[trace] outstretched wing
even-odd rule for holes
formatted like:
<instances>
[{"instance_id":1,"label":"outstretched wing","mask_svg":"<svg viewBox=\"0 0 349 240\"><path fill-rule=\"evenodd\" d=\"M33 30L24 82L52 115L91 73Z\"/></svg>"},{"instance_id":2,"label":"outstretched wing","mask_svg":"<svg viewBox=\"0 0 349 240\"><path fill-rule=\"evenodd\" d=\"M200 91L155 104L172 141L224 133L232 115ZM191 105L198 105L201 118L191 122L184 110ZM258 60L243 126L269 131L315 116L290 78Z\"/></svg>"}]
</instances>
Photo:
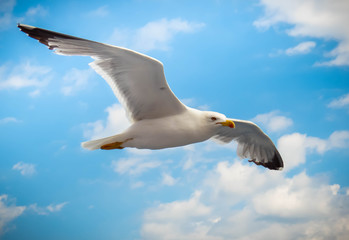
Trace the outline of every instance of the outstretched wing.
<instances>
[{"instance_id":1,"label":"outstretched wing","mask_svg":"<svg viewBox=\"0 0 349 240\"><path fill-rule=\"evenodd\" d=\"M283 161L278 151L273 143L269 137L255 124L249 121L245 121L241 120L231 119L235 124L235 128L230 128L222 126L218 128L218 130L214 138L222 142L227 143L234 140L238 143L237 153L239 157L244 158L249 158L251 162L253 162L258 165L261 165L267 168L275 170L281 170L283 167Z\"/></svg>"},{"instance_id":2,"label":"outstretched wing","mask_svg":"<svg viewBox=\"0 0 349 240\"><path fill-rule=\"evenodd\" d=\"M155 59L128 49L105 44L71 36L35 27L22 24L18 24L18 27L29 36L48 46L50 50L55 50L56 54L69 55L77 55L90 56L96 60L89 64L93 69L105 79L113 90L115 95L123 105L130 120L137 121L144 119L150 119L174 115L180 113L186 109L185 105L180 102L170 89L165 78L162 63Z\"/></svg>"}]
</instances>

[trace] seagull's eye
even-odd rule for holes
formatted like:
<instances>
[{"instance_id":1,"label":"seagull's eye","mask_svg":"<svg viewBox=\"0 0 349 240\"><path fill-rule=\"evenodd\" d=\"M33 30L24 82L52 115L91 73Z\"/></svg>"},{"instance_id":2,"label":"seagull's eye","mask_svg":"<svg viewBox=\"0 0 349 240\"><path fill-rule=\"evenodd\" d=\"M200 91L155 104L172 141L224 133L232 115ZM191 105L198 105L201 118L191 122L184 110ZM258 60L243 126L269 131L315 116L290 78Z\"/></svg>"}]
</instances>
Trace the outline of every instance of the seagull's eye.
<instances>
[{"instance_id":1,"label":"seagull's eye","mask_svg":"<svg viewBox=\"0 0 349 240\"><path fill-rule=\"evenodd\" d=\"M211 117L212 122L213 121L216 121L218 119L215 117Z\"/></svg>"}]
</instances>

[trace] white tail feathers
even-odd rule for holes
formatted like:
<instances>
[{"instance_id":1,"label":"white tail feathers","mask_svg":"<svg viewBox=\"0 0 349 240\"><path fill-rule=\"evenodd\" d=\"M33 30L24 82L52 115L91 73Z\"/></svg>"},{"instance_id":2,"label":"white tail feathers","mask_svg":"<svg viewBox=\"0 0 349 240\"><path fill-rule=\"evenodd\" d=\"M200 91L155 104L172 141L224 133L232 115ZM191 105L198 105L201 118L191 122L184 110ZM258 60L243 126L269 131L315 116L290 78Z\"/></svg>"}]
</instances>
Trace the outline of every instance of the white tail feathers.
<instances>
[{"instance_id":1,"label":"white tail feathers","mask_svg":"<svg viewBox=\"0 0 349 240\"><path fill-rule=\"evenodd\" d=\"M100 139L83 142L81 144L82 147L89 150L94 150L102 148L100 147L106 144L118 141L120 135L115 135L113 136L112 136Z\"/></svg>"}]
</instances>

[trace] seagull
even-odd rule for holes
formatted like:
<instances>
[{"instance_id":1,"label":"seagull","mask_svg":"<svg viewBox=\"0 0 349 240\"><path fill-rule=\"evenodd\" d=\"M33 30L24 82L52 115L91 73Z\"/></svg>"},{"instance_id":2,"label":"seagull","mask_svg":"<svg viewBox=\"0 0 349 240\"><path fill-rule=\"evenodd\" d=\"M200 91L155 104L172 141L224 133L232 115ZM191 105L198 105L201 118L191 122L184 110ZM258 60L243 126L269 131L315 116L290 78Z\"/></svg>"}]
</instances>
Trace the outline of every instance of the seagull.
<instances>
[{"instance_id":1,"label":"seagull","mask_svg":"<svg viewBox=\"0 0 349 240\"><path fill-rule=\"evenodd\" d=\"M165 78L163 64L156 59L129 49L101 43L23 24L18 24L19 29L46 46L57 54L89 56L95 59L89 65L100 75L105 79L124 108L132 125L123 132L109 137L83 142L80 146L90 150L101 149L105 150L129 148L148 149L159 149L177 147L204 141L210 139L217 140L222 143L228 143L234 140L238 143L237 154L240 158L248 158L250 162L260 165L272 170L281 170L283 166L283 161L277 149L269 137L254 123L249 121L227 118L224 114L210 111L203 111L186 106L172 92Z\"/></svg>"}]
</instances>

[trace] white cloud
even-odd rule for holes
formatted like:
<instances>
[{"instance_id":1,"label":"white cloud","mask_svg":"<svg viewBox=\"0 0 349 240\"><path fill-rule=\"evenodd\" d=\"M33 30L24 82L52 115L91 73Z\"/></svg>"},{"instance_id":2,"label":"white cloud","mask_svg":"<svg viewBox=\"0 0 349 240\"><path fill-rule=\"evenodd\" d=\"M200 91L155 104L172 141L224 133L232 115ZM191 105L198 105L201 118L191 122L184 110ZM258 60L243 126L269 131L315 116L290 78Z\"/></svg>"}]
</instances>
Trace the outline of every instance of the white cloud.
<instances>
[{"instance_id":1,"label":"white cloud","mask_svg":"<svg viewBox=\"0 0 349 240\"><path fill-rule=\"evenodd\" d=\"M195 172L206 169L207 165L217 161L216 157L205 154L209 152L221 155L224 152L226 152L230 159L230 155L236 151L237 143L233 142L226 144L222 144L218 142L213 139L210 140L194 144L187 145L180 148L178 148L183 150L185 155L183 159L180 163L180 167L184 170L192 173Z\"/></svg>"},{"instance_id":2,"label":"white cloud","mask_svg":"<svg viewBox=\"0 0 349 240\"><path fill-rule=\"evenodd\" d=\"M251 120L252 121L260 124L267 129L268 132L279 132L284 130L293 125L293 123L292 119L280 115L278 111L274 111L267 113L258 115Z\"/></svg>"},{"instance_id":3,"label":"white cloud","mask_svg":"<svg viewBox=\"0 0 349 240\"><path fill-rule=\"evenodd\" d=\"M89 12L88 15L95 17L105 17L109 15L109 13L108 6L104 5L105 6L102 6L94 10Z\"/></svg>"},{"instance_id":4,"label":"white cloud","mask_svg":"<svg viewBox=\"0 0 349 240\"><path fill-rule=\"evenodd\" d=\"M162 175L162 184L165 185L171 186L175 185L178 180L178 179L173 178L170 174L164 173Z\"/></svg>"},{"instance_id":5,"label":"white cloud","mask_svg":"<svg viewBox=\"0 0 349 240\"><path fill-rule=\"evenodd\" d=\"M12 14L13 9L16 3L16 1L14 0L10 0L6 1L0 1L0 30L4 30L5 29L13 22L14 18Z\"/></svg>"},{"instance_id":6,"label":"white cloud","mask_svg":"<svg viewBox=\"0 0 349 240\"><path fill-rule=\"evenodd\" d=\"M217 240L232 239L242 240L257 239L346 239L349 234L349 197L341 192L339 184L331 185L324 179L316 177L310 177L304 172L292 177L287 177L281 172L269 171L236 162L230 164L226 162L219 162L213 171L209 171L203 185L187 200L180 200L167 203L161 203L145 211L142 228L142 239L213 239Z\"/></svg>"},{"instance_id":7,"label":"white cloud","mask_svg":"<svg viewBox=\"0 0 349 240\"><path fill-rule=\"evenodd\" d=\"M29 96L33 98L38 97L41 93L40 89L36 89L36 90L30 92L29 95Z\"/></svg>"},{"instance_id":8,"label":"white cloud","mask_svg":"<svg viewBox=\"0 0 349 240\"><path fill-rule=\"evenodd\" d=\"M15 205L13 200L8 200L8 196L5 194L1 195L0 196L0 236L6 232L7 231L13 229L13 227L8 227L9 223L24 213L24 212L31 211L39 215L48 215L51 213L58 212L62 210L62 208L69 202L64 202L57 204L51 204L45 207L40 207L36 205L38 204L34 204L27 206L17 206Z\"/></svg>"},{"instance_id":9,"label":"white cloud","mask_svg":"<svg viewBox=\"0 0 349 240\"><path fill-rule=\"evenodd\" d=\"M24 206L17 206L12 204L10 205L7 204L8 195L0 195L0 235L7 231L6 226L7 225L12 221L21 215L25 211L26 207Z\"/></svg>"},{"instance_id":10,"label":"white cloud","mask_svg":"<svg viewBox=\"0 0 349 240\"><path fill-rule=\"evenodd\" d=\"M349 131L335 131L335 132L331 134L328 140L328 149L339 148L346 149L344 148L349 148Z\"/></svg>"},{"instance_id":11,"label":"white cloud","mask_svg":"<svg viewBox=\"0 0 349 240\"><path fill-rule=\"evenodd\" d=\"M27 163L21 162L19 162L13 166L12 169L15 170L19 171L23 176L31 176L35 174L36 172L35 166L36 165Z\"/></svg>"},{"instance_id":12,"label":"white cloud","mask_svg":"<svg viewBox=\"0 0 349 240\"><path fill-rule=\"evenodd\" d=\"M127 151L132 154L134 155L143 156L149 155L153 153L153 150L148 149L144 149L130 148L126 148L126 152Z\"/></svg>"},{"instance_id":13,"label":"white cloud","mask_svg":"<svg viewBox=\"0 0 349 240\"><path fill-rule=\"evenodd\" d=\"M1 1L0 4L0 11L1 13L6 12L12 11L16 3L16 1L14 0L9 0L5 1Z\"/></svg>"},{"instance_id":14,"label":"white cloud","mask_svg":"<svg viewBox=\"0 0 349 240\"><path fill-rule=\"evenodd\" d=\"M311 37L325 39L332 39L338 41L338 46L327 55L333 59L326 62L320 63L317 65L338 66L349 65L349 29L347 26L347 22L349 22L349 2L346 0L298 0L290 1L268 0L260 0L261 5L265 8L265 15L253 23L258 28L266 29L279 23L286 23L290 24L290 28L287 30L287 34L294 37Z\"/></svg>"},{"instance_id":15,"label":"white cloud","mask_svg":"<svg viewBox=\"0 0 349 240\"><path fill-rule=\"evenodd\" d=\"M193 98L187 98L185 99L181 99L179 100L187 106L194 108L196 108L203 111L209 111L211 107L208 105L207 104L199 105L197 101Z\"/></svg>"},{"instance_id":16,"label":"white cloud","mask_svg":"<svg viewBox=\"0 0 349 240\"><path fill-rule=\"evenodd\" d=\"M339 185L330 185L326 183L324 179L316 177L310 178L304 171L292 177L287 177L282 172L278 172L265 170L255 167L251 167L240 162L229 163L227 162L220 162L214 171L206 178L205 183L208 188L204 189L209 192L207 195L212 202L223 200L221 206L227 208L245 201L249 207L253 208L259 215L267 215L270 217L279 217L291 219L310 218L315 216L320 217L327 214L331 214L332 207L331 198L338 194ZM322 199L314 204L313 199Z\"/></svg>"},{"instance_id":17,"label":"white cloud","mask_svg":"<svg viewBox=\"0 0 349 240\"><path fill-rule=\"evenodd\" d=\"M207 233L212 222L207 218L211 212L211 208L201 203L200 200L201 192L195 191L189 200L177 201L165 204L160 204L158 207L147 210L144 215L144 223L142 227L142 233L143 239L150 239L154 240L159 239L210 239L205 236Z\"/></svg>"},{"instance_id":18,"label":"white cloud","mask_svg":"<svg viewBox=\"0 0 349 240\"><path fill-rule=\"evenodd\" d=\"M115 29L110 39L113 44L122 45L136 50L145 52L153 50L166 50L170 49L169 44L172 40L176 34L183 33L192 33L204 27L204 23L189 22L180 18L170 19L170 20L164 18L159 20L150 22L144 26L134 31L126 30Z\"/></svg>"},{"instance_id":19,"label":"white cloud","mask_svg":"<svg viewBox=\"0 0 349 240\"><path fill-rule=\"evenodd\" d=\"M307 42L303 42L294 47L286 49L285 52L285 54L289 55L289 56L302 54L306 54L310 52L316 45L316 43L312 41L305 41Z\"/></svg>"},{"instance_id":20,"label":"white cloud","mask_svg":"<svg viewBox=\"0 0 349 240\"><path fill-rule=\"evenodd\" d=\"M137 181L133 183L132 182L131 187L133 189L142 187L146 184L145 183L141 181Z\"/></svg>"},{"instance_id":21,"label":"white cloud","mask_svg":"<svg viewBox=\"0 0 349 240\"><path fill-rule=\"evenodd\" d=\"M66 73L64 77L63 76L64 85L61 89L62 93L67 96L72 95L78 91L83 89L88 85L88 81L90 77L91 77L93 73L92 69L81 70L74 68L71 69L71 70Z\"/></svg>"},{"instance_id":22,"label":"white cloud","mask_svg":"<svg viewBox=\"0 0 349 240\"><path fill-rule=\"evenodd\" d=\"M30 7L27 11L25 15L25 20L29 20L27 19L30 18L38 16L42 17L47 15L48 13L47 9L46 9L39 4L35 7Z\"/></svg>"},{"instance_id":23,"label":"white cloud","mask_svg":"<svg viewBox=\"0 0 349 240\"><path fill-rule=\"evenodd\" d=\"M107 119L105 120L98 120L94 122L88 123L83 124L83 134L85 138L92 139L96 139L111 136L119 133L126 129L130 124L127 118L124 110L120 104L114 104L111 106L106 108L105 110L108 114Z\"/></svg>"},{"instance_id":24,"label":"white cloud","mask_svg":"<svg viewBox=\"0 0 349 240\"><path fill-rule=\"evenodd\" d=\"M304 134L297 133L293 133L293 134L282 136L278 141L277 145L280 153L283 158L285 166L286 171L291 169L303 163L305 163L307 150L314 150L320 149L324 152L326 145L326 141L318 138L314 138L308 139L308 137ZM311 141L313 144L307 144L307 140Z\"/></svg>"},{"instance_id":25,"label":"white cloud","mask_svg":"<svg viewBox=\"0 0 349 240\"><path fill-rule=\"evenodd\" d=\"M135 44L136 49L142 49L143 51L147 51L155 49L166 50L168 49L168 43L170 42L174 35L181 32L186 33L190 33L204 26L202 23L190 23L187 21L179 19L173 19L169 20L165 19L160 19L162 20L147 23L146 25L137 31L136 38L137 40Z\"/></svg>"},{"instance_id":26,"label":"white cloud","mask_svg":"<svg viewBox=\"0 0 349 240\"><path fill-rule=\"evenodd\" d=\"M317 217L325 217L326 215L330 215L333 207L331 201L334 197L333 190L333 186L321 183L313 180L303 172L302 174L297 175L290 179L283 179L283 181L273 188L254 197L253 202L254 208L258 214L285 218L293 219ZM314 201L314 199L321 199L321 201Z\"/></svg>"},{"instance_id":27,"label":"white cloud","mask_svg":"<svg viewBox=\"0 0 349 240\"><path fill-rule=\"evenodd\" d=\"M40 207L36 205L38 204L33 204L28 207L28 209L33 211L39 215L49 215L51 213L60 212L63 208L65 206L69 203L67 202L61 202L63 203L55 204L51 204L45 207Z\"/></svg>"},{"instance_id":28,"label":"white cloud","mask_svg":"<svg viewBox=\"0 0 349 240\"><path fill-rule=\"evenodd\" d=\"M337 148L349 148L349 131L335 131L330 135L328 139L322 139L315 137L308 136L305 134L295 133L287 135L282 136L278 141L277 145L280 153L283 158L285 165L285 170L287 171L303 163L305 163L306 159L306 154L316 152L314 153L323 154L327 151Z\"/></svg>"},{"instance_id":29,"label":"white cloud","mask_svg":"<svg viewBox=\"0 0 349 240\"><path fill-rule=\"evenodd\" d=\"M0 31L8 29L10 26L16 24L16 22L31 21L38 17L43 17L47 15L48 13L47 9L40 5L40 4L35 7L29 7L25 14L21 16L16 16L13 14L13 10L16 4L16 0L6 0L4 1L0 1Z\"/></svg>"},{"instance_id":30,"label":"white cloud","mask_svg":"<svg viewBox=\"0 0 349 240\"><path fill-rule=\"evenodd\" d=\"M55 204L50 204L50 205L46 207L48 211L52 213L53 212L57 212L61 211L63 207L67 204L69 203L67 202L61 202L63 203Z\"/></svg>"},{"instance_id":31,"label":"white cloud","mask_svg":"<svg viewBox=\"0 0 349 240\"><path fill-rule=\"evenodd\" d=\"M349 93L343 96L339 97L339 98L332 101L327 105L330 108L341 108L348 107L349 105Z\"/></svg>"},{"instance_id":32,"label":"white cloud","mask_svg":"<svg viewBox=\"0 0 349 240\"><path fill-rule=\"evenodd\" d=\"M40 88L44 87L47 84L51 77L50 74L51 70L49 67L34 65L28 61L26 62L15 66L10 70L7 65L0 66L0 90L12 89L16 90L29 87Z\"/></svg>"},{"instance_id":33,"label":"white cloud","mask_svg":"<svg viewBox=\"0 0 349 240\"><path fill-rule=\"evenodd\" d=\"M6 117L1 119L0 120L0 125L2 124L13 123L17 123L21 122L21 121L14 117Z\"/></svg>"},{"instance_id":34,"label":"white cloud","mask_svg":"<svg viewBox=\"0 0 349 240\"><path fill-rule=\"evenodd\" d=\"M144 159L145 158L139 158L132 157L125 159L121 159L117 161L112 161L111 166L114 171L120 174L124 174L126 173L132 175L137 175L154 168L156 168L162 165L160 161Z\"/></svg>"},{"instance_id":35,"label":"white cloud","mask_svg":"<svg viewBox=\"0 0 349 240\"><path fill-rule=\"evenodd\" d=\"M250 196L254 195L256 193L256 189L262 189L267 183L270 186L272 186L278 182L282 176L282 172L266 170L267 171L261 171L260 168L254 166L249 164L243 164L239 159L232 164L226 161L218 163L215 169L210 173L208 175L204 181L205 185L209 187L210 191L210 195L209 198L217 199L221 199L231 204L235 204Z\"/></svg>"}]
</instances>

